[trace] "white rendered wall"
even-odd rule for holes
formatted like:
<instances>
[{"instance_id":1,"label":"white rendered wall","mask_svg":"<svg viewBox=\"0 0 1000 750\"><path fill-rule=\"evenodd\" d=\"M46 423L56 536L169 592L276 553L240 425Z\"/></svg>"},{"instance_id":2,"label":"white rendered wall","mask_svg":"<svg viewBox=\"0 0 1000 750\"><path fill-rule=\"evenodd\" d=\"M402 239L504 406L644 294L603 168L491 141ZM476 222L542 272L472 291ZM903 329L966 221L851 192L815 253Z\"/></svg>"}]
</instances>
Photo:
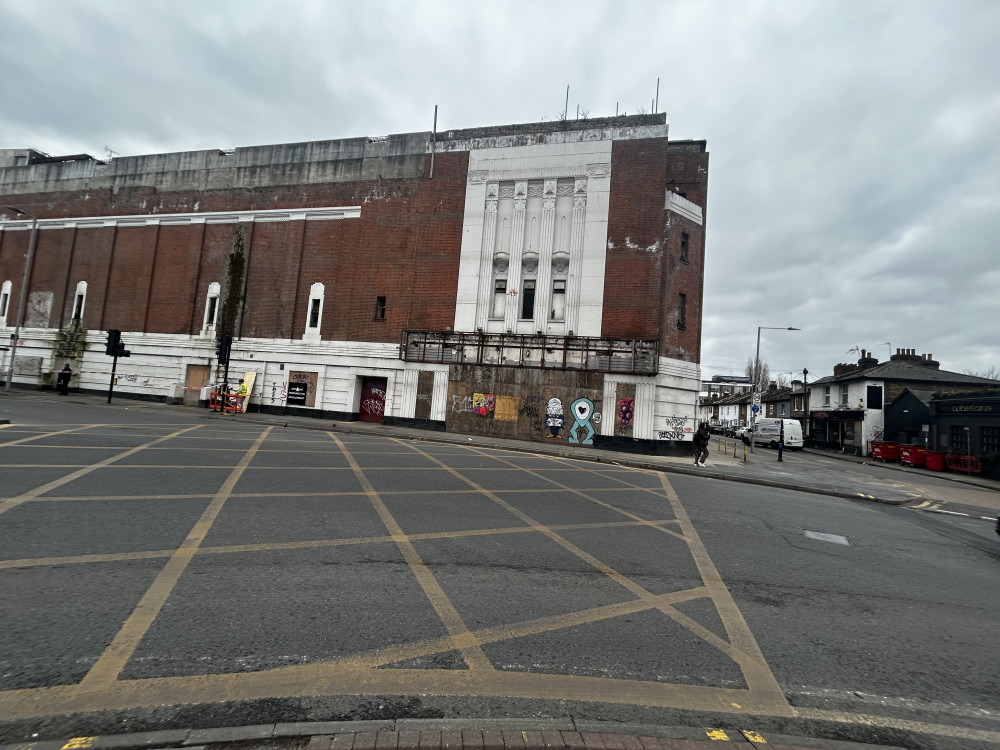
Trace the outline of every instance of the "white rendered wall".
<instances>
[{"instance_id":1,"label":"white rendered wall","mask_svg":"<svg viewBox=\"0 0 1000 750\"><path fill-rule=\"evenodd\" d=\"M470 154L455 322L455 331L473 331L480 327L497 333L517 327L520 333L535 333L540 322L513 321L509 315L504 322L484 319L483 308L492 305L492 278L486 279L495 253L508 253L514 290L520 289L522 256L532 248L540 255L536 302L547 311L551 277L545 274L559 243L548 237L549 246L545 247L546 198L558 199L546 191L539 201L520 193L520 185L527 182L573 180L572 205L562 201L552 219L557 225L564 217L568 222L562 239L572 246L567 284L568 302L578 301L562 321L552 321L543 315L544 333L563 336L571 330L579 336L601 336L601 330L609 202L612 141L599 141L471 150ZM519 192L509 200L523 201L522 213L509 218L505 234L502 197L496 187L501 183L514 183ZM577 209L581 238L565 237L575 228L573 210ZM518 305L516 296L508 304Z\"/></svg>"}]
</instances>

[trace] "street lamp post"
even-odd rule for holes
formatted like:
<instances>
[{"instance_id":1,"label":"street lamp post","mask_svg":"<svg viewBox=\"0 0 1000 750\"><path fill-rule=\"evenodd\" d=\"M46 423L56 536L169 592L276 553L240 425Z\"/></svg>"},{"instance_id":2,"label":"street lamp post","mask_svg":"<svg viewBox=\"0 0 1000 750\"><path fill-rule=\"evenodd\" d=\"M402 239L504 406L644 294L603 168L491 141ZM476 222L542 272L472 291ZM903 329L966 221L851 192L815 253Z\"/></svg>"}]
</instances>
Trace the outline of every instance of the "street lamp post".
<instances>
[{"instance_id":1,"label":"street lamp post","mask_svg":"<svg viewBox=\"0 0 1000 750\"><path fill-rule=\"evenodd\" d=\"M751 406L758 405L756 396L759 390L760 362L760 339L762 330L782 330L797 331L802 329L791 327L769 327L759 326L757 329L757 339L755 360L754 361L752 391L753 396ZM755 447L756 421L751 408L751 434L750 447L752 455L755 451Z\"/></svg>"},{"instance_id":2,"label":"street lamp post","mask_svg":"<svg viewBox=\"0 0 1000 750\"><path fill-rule=\"evenodd\" d=\"M10 360L6 379L5 390L10 390L12 385L16 354L23 318L37 237L38 225L38 218L15 207L5 207L19 215L26 216L32 219L32 225L18 306L18 310L15 325L15 330L11 344Z\"/></svg>"}]
</instances>

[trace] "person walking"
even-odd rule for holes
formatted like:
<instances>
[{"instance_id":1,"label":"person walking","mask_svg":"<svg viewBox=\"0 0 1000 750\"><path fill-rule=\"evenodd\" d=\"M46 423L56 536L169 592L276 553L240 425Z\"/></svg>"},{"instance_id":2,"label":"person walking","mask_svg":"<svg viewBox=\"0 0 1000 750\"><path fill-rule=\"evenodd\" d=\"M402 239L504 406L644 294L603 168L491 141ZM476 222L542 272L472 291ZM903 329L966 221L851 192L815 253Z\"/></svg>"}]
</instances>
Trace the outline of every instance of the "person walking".
<instances>
[{"instance_id":1,"label":"person walking","mask_svg":"<svg viewBox=\"0 0 1000 750\"><path fill-rule=\"evenodd\" d=\"M709 455L708 446L710 439L710 434L707 422L702 422L695 434L693 439L694 445L694 465L703 467L706 466L705 462Z\"/></svg>"},{"instance_id":2,"label":"person walking","mask_svg":"<svg viewBox=\"0 0 1000 750\"><path fill-rule=\"evenodd\" d=\"M57 376L57 384L60 395L68 395L70 380L73 374L70 365L67 363Z\"/></svg>"}]
</instances>

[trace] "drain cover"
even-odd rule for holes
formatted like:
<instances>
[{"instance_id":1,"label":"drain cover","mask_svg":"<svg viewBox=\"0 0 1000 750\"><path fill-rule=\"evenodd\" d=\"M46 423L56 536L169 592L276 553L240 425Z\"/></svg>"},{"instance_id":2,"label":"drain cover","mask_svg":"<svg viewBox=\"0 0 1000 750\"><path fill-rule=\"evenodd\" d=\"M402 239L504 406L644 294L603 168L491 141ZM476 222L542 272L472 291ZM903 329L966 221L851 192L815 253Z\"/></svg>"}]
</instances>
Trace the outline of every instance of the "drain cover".
<instances>
[{"instance_id":1,"label":"drain cover","mask_svg":"<svg viewBox=\"0 0 1000 750\"><path fill-rule=\"evenodd\" d=\"M846 537L839 535L820 532L810 531L807 530L803 532L806 537L822 541L851 546L853 546Z\"/></svg>"}]
</instances>

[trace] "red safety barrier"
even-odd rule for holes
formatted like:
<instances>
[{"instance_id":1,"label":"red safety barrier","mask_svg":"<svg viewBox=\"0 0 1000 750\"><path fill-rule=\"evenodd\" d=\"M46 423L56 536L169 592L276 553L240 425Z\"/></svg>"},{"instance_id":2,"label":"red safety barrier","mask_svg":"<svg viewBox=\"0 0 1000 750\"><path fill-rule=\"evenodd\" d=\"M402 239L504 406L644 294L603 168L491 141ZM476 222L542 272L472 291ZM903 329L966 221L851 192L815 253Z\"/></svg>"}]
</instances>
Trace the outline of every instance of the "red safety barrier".
<instances>
[{"instance_id":1,"label":"red safety barrier","mask_svg":"<svg viewBox=\"0 0 1000 750\"><path fill-rule=\"evenodd\" d=\"M245 397L234 393L227 394L224 400L221 393L213 391L210 395L209 408L214 411L221 411L224 413L239 413L243 411L242 405Z\"/></svg>"},{"instance_id":2,"label":"red safety barrier","mask_svg":"<svg viewBox=\"0 0 1000 750\"><path fill-rule=\"evenodd\" d=\"M950 470L972 474L979 474L982 470L981 462L977 457L958 454L946 454L946 464Z\"/></svg>"}]
</instances>

